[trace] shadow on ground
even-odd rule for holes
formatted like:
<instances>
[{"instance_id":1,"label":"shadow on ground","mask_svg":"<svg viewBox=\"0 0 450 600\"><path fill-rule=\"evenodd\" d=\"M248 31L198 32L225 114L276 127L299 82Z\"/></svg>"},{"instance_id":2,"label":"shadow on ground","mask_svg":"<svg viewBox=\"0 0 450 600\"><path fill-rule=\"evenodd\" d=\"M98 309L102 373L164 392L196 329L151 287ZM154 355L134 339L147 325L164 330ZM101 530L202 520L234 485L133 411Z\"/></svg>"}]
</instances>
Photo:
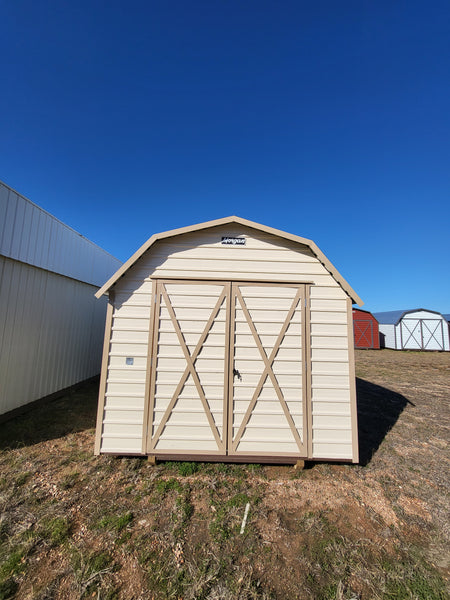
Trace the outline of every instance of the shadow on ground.
<instances>
[{"instance_id":1,"label":"shadow on ground","mask_svg":"<svg viewBox=\"0 0 450 600\"><path fill-rule=\"evenodd\" d=\"M62 437L68 434L95 428L98 393L98 379L81 384L75 389L58 398L0 424L0 450L25 446L30 446L45 441Z\"/></svg>"},{"instance_id":2,"label":"shadow on ground","mask_svg":"<svg viewBox=\"0 0 450 600\"><path fill-rule=\"evenodd\" d=\"M82 385L76 390L31 411L0 424L0 449L34 445L40 442L59 438L69 434L95 428L98 392L98 381L92 381ZM395 424L403 410L410 401L400 394L357 377L356 381L357 393L359 449L360 453L360 464L367 465L389 431Z\"/></svg>"},{"instance_id":3,"label":"shadow on ground","mask_svg":"<svg viewBox=\"0 0 450 600\"><path fill-rule=\"evenodd\" d=\"M407 404L412 404L409 400L399 393L356 377L359 446L360 464L367 465L385 437L395 424Z\"/></svg>"}]
</instances>

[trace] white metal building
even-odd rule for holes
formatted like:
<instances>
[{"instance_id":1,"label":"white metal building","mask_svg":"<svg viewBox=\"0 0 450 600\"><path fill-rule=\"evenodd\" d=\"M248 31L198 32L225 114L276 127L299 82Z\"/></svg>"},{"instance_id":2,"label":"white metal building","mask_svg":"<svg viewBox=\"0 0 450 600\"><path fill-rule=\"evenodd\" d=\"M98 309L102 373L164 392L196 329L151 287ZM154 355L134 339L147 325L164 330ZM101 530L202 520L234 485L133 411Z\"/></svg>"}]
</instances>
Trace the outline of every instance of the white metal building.
<instances>
[{"instance_id":1,"label":"white metal building","mask_svg":"<svg viewBox=\"0 0 450 600\"><path fill-rule=\"evenodd\" d=\"M156 456L163 459L280 462L290 463L303 458L358 461L357 425L352 318L352 303L362 301L313 242L236 216L153 235L97 293L98 298L108 292L109 301L100 390L95 453L108 453Z\"/></svg>"},{"instance_id":2,"label":"white metal building","mask_svg":"<svg viewBox=\"0 0 450 600\"><path fill-rule=\"evenodd\" d=\"M428 350L449 351L449 330L447 322L443 314L433 311L421 308L417 309L373 313L379 323L379 327L381 347L403 350Z\"/></svg>"},{"instance_id":3,"label":"white metal building","mask_svg":"<svg viewBox=\"0 0 450 600\"><path fill-rule=\"evenodd\" d=\"M55 393L98 374L100 370L102 341L106 310L106 301L96 301L94 294L99 285L120 266L121 262L0 181L0 413L2 420L12 415L27 404Z\"/></svg>"}]
</instances>

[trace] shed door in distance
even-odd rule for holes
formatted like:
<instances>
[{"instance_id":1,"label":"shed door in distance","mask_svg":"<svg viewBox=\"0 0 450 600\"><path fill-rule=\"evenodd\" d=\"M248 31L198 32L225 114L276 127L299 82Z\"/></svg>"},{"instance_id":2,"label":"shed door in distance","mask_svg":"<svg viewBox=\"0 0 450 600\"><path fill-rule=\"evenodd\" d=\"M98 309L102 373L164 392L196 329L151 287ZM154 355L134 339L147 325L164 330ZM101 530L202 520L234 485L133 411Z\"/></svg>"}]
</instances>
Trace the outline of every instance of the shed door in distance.
<instances>
[{"instance_id":1,"label":"shed door in distance","mask_svg":"<svg viewBox=\"0 0 450 600\"><path fill-rule=\"evenodd\" d=\"M231 352L229 417L228 454L306 456L306 428L305 393L306 384L305 361L305 286L301 285L233 283L231 312L232 348Z\"/></svg>"},{"instance_id":2,"label":"shed door in distance","mask_svg":"<svg viewBox=\"0 0 450 600\"><path fill-rule=\"evenodd\" d=\"M154 331L152 352L153 360L150 387L150 418L148 438L148 452L156 453L209 454L226 454L226 424L225 420L228 379L228 368L229 326L227 317L230 288L230 282L166 281L157 282Z\"/></svg>"},{"instance_id":3,"label":"shed door in distance","mask_svg":"<svg viewBox=\"0 0 450 600\"><path fill-rule=\"evenodd\" d=\"M358 319L354 319L353 324L354 324L354 328L355 346L362 348L371 348L374 346L373 333L373 325L372 321L368 320Z\"/></svg>"}]
</instances>

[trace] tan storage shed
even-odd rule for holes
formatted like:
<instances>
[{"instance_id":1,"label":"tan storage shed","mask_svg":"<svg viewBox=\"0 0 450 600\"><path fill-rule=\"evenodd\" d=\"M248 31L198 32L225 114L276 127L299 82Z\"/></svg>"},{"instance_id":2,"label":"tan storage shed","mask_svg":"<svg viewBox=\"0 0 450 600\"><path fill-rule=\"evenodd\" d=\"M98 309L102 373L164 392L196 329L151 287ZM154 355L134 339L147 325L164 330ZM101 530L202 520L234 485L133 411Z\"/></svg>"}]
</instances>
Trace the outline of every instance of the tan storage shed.
<instances>
[{"instance_id":1,"label":"tan storage shed","mask_svg":"<svg viewBox=\"0 0 450 600\"><path fill-rule=\"evenodd\" d=\"M150 455L163 459L293 463L300 459L358 461L357 427L352 318L352 302L363 303L312 241L237 217L230 217L153 235L95 295L109 294L96 438L96 453Z\"/></svg>"}]
</instances>

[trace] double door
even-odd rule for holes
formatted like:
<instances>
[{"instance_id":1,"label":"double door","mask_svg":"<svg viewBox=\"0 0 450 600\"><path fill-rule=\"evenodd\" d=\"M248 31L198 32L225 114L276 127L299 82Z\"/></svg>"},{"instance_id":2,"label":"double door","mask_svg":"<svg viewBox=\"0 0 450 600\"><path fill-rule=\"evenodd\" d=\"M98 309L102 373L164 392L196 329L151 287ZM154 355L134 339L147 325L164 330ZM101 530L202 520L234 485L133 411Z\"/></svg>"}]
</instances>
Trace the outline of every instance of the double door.
<instances>
[{"instance_id":1,"label":"double door","mask_svg":"<svg viewBox=\"0 0 450 600\"><path fill-rule=\"evenodd\" d=\"M254 457L287 456L306 456L306 399L307 378L305 342L306 338L306 286L301 284L272 284L220 281L157 280L152 323L147 449L148 454L172 456L250 456Z\"/></svg>"},{"instance_id":2,"label":"double door","mask_svg":"<svg viewBox=\"0 0 450 600\"><path fill-rule=\"evenodd\" d=\"M444 350L444 336L442 319L413 319L403 318L400 325L401 343L401 348L413 350Z\"/></svg>"}]
</instances>

